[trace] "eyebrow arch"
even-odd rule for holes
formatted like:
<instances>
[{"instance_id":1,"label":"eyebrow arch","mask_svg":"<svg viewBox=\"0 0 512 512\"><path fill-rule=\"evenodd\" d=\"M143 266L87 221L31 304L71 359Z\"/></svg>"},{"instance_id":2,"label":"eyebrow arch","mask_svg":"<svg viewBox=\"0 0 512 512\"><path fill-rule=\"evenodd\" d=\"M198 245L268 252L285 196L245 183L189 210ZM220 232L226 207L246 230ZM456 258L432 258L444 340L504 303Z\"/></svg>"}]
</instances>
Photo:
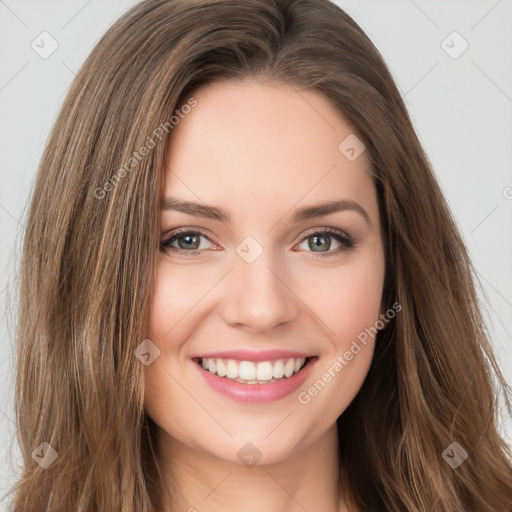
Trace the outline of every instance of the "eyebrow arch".
<instances>
[{"instance_id":1,"label":"eyebrow arch","mask_svg":"<svg viewBox=\"0 0 512 512\"><path fill-rule=\"evenodd\" d=\"M317 217L328 215L332 213L348 210L354 211L360 214L366 221L371 226L371 221L369 216L365 209L355 201L343 199L344 200L330 201L324 202L316 205L303 207L297 210L292 217L295 222L302 220Z\"/></svg>"},{"instance_id":2,"label":"eyebrow arch","mask_svg":"<svg viewBox=\"0 0 512 512\"><path fill-rule=\"evenodd\" d=\"M349 210L355 211L361 215L370 226L371 223L370 217L364 208L354 201L344 199L342 200L323 202L315 205L303 207L296 210L293 215L292 220L296 222L307 219L323 216L342 211ZM175 210L187 214L200 217L204 217L220 221L226 223L230 223L230 214L220 207L210 206L203 204L184 200L176 198L167 198L163 200L161 207L164 210Z\"/></svg>"}]
</instances>

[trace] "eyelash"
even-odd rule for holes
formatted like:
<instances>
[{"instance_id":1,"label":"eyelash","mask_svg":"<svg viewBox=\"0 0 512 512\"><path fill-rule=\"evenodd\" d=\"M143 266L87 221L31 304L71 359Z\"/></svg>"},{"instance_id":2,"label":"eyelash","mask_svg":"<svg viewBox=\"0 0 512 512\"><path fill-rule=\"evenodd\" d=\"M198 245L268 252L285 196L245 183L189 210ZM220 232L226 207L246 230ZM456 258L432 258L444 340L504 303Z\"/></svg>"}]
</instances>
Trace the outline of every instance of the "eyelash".
<instances>
[{"instance_id":1,"label":"eyelash","mask_svg":"<svg viewBox=\"0 0 512 512\"><path fill-rule=\"evenodd\" d=\"M307 252L311 252L313 258L322 258L335 256L341 253L348 252L354 245L352 238L345 234L343 231L332 228L326 228L321 230L313 230L308 233L300 240L299 244L303 243L306 240L313 235L328 235L342 244L340 248L321 253L316 253L313 251L305 251ZM200 230L182 229L174 232L161 243L161 250L170 250L184 256L194 256L199 254L203 251L202 249L192 250L185 250L171 246L170 244L183 235L196 234L203 236L211 242L211 240Z\"/></svg>"}]
</instances>

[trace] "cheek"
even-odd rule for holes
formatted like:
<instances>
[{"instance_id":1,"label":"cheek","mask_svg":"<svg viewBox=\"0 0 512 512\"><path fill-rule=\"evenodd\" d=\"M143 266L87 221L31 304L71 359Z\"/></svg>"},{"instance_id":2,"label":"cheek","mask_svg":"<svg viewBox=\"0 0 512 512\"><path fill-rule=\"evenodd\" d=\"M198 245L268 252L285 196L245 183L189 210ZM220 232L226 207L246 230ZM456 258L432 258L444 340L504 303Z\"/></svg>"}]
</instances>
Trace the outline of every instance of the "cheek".
<instances>
[{"instance_id":1,"label":"cheek","mask_svg":"<svg viewBox=\"0 0 512 512\"><path fill-rule=\"evenodd\" d=\"M181 350L202 320L200 301L219 279L205 266L203 272L188 265L170 264L161 256L157 262L157 271L150 304L149 320L146 335L160 350L160 356L151 364L145 367L145 409L157 424L171 426L176 425L176 419L172 414L173 410L188 411L194 406L190 397L179 384L187 375L188 367L185 355ZM173 407L169 408L162 405L173 403Z\"/></svg>"},{"instance_id":2,"label":"cheek","mask_svg":"<svg viewBox=\"0 0 512 512\"><path fill-rule=\"evenodd\" d=\"M315 286L303 289L302 294L305 298L304 302L309 305L324 327L324 332L332 341L338 353L347 349L351 342L367 329L374 326L379 317L383 287L383 263L371 257L365 258L356 255L352 264L348 264L315 276Z\"/></svg>"},{"instance_id":3,"label":"cheek","mask_svg":"<svg viewBox=\"0 0 512 512\"><path fill-rule=\"evenodd\" d=\"M157 272L151 300L149 321L147 335L162 350L172 348L176 348L174 340L186 339L187 334L186 328L191 325L188 321L189 315L194 316L195 308L201 299L216 282L212 272L206 273L187 265L170 264L161 258L157 264ZM196 317L194 323L198 322Z\"/></svg>"},{"instance_id":4,"label":"cheek","mask_svg":"<svg viewBox=\"0 0 512 512\"><path fill-rule=\"evenodd\" d=\"M179 423L176 419L176 411L187 418L190 414L191 400L179 383L183 381L180 346L186 341L189 335L188 330L190 326L187 313L193 316L193 306L198 300L197 288L194 288L193 278L186 268L181 269L176 266L170 276L170 266L159 262L151 300L148 327L145 335L160 349L160 354L153 363L145 367L144 407L145 411L155 423L172 435L180 438L184 436L184 432L179 428Z\"/></svg>"},{"instance_id":5,"label":"cheek","mask_svg":"<svg viewBox=\"0 0 512 512\"><path fill-rule=\"evenodd\" d=\"M327 425L333 423L345 410L360 390L370 367L374 350L376 331L376 323L379 318L383 284L383 263L373 258L359 258L356 263L342 267L316 281L320 287L328 291L319 299L314 300L316 314L321 320L331 344L323 354L323 362L318 368L315 377L308 386L300 390L297 396L299 402L309 414L324 418L317 427L319 431Z\"/></svg>"}]
</instances>

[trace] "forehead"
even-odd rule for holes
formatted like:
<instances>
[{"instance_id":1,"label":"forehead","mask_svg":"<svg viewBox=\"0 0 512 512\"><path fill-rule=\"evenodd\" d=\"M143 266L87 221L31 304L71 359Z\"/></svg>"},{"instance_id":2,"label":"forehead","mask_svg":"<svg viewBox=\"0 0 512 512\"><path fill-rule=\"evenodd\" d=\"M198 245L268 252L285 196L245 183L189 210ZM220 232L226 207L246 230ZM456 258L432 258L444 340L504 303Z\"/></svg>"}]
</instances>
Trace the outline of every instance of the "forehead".
<instances>
[{"instance_id":1,"label":"forehead","mask_svg":"<svg viewBox=\"0 0 512 512\"><path fill-rule=\"evenodd\" d=\"M321 92L310 90L299 90L283 84L268 84L249 79L243 82L221 82L203 86L192 95L198 103L172 130L168 148L168 166L166 170L166 194L218 204L229 204L241 212L249 207L272 210L276 213L301 201L349 199L362 203L370 214L376 214L376 197L372 179L368 172L368 162L365 152L351 162L340 150L338 145L355 131Z\"/></svg>"}]
</instances>

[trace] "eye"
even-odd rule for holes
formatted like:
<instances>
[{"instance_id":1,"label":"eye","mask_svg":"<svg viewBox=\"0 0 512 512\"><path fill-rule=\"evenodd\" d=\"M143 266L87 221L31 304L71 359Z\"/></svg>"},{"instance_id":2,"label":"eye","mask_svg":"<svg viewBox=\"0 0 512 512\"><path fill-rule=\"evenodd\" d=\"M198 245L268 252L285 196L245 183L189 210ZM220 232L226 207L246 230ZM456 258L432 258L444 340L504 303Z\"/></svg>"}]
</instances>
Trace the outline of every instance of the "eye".
<instances>
[{"instance_id":1,"label":"eye","mask_svg":"<svg viewBox=\"0 0 512 512\"><path fill-rule=\"evenodd\" d=\"M205 235L198 231L190 230L181 230L174 233L161 243L161 249L164 250L169 249L182 255L196 255L200 254L202 250L203 250L209 247L201 242L201 238L209 240ZM172 245L177 241L178 247Z\"/></svg>"},{"instance_id":2,"label":"eye","mask_svg":"<svg viewBox=\"0 0 512 512\"><path fill-rule=\"evenodd\" d=\"M343 231L332 228L313 231L309 233L302 239L301 244L306 243L308 248L312 248L312 256L315 257L327 257L334 256L347 251L354 246L354 241L346 234ZM331 248L331 239L335 239L340 245L339 247L332 250L328 250Z\"/></svg>"}]
</instances>

